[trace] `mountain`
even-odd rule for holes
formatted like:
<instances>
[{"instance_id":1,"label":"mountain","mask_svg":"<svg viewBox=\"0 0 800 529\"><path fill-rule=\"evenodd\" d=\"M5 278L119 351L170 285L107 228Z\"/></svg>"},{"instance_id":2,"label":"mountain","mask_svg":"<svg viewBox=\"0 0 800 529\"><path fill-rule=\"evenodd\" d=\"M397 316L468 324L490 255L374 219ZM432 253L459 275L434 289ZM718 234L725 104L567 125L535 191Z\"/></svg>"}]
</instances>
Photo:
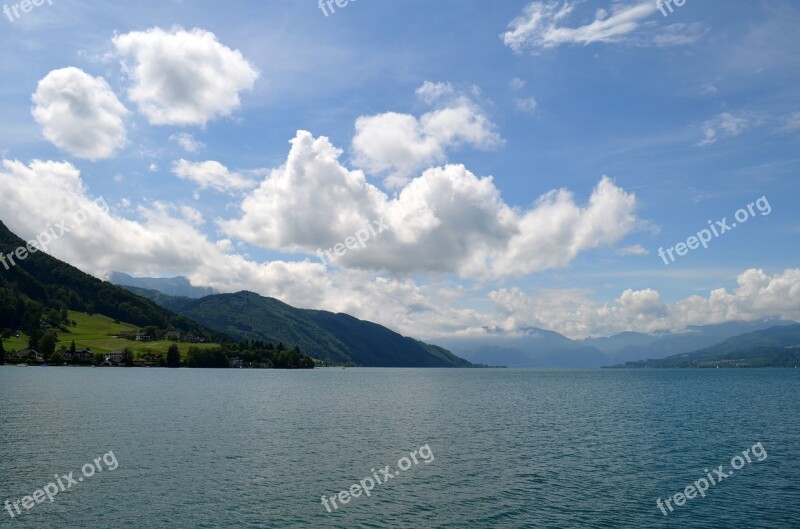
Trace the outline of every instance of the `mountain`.
<instances>
[{"instance_id":1,"label":"mountain","mask_svg":"<svg viewBox=\"0 0 800 529\"><path fill-rule=\"evenodd\" d=\"M111 272L108 281L119 286L130 286L145 289L158 291L171 296L192 298L197 299L218 293L213 288L193 286L186 277L162 278L134 277L124 273L118 272Z\"/></svg>"},{"instance_id":2,"label":"mountain","mask_svg":"<svg viewBox=\"0 0 800 529\"><path fill-rule=\"evenodd\" d=\"M673 355L686 353L712 346L736 335L782 325L792 325L796 322L775 319L768 319L754 322L735 322L703 326L691 326L680 332L665 331L648 334L633 332L625 332L609 337L573 340L555 332L532 327L523 330L521 334L510 335L492 330L483 336L467 338L451 337L433 339L432 342L447 348L471 362L492 365L505 365L509 367L544 368L597 368L605 365L639 361L649 358L658 359Z\"/></svg>"},{"instance_id":3,"label":"mountain","mask_svg":"<svg viewBox=\"0 0 800 529\"><path fill-rule=\"evenodd\" d=\"M545 368L591 368L600 367L610 357L596 348L582 344L555 332L532 327L524 330L522 335L511 336L498 332L491 332L485 336L464 338L456 337L446 337L433 340L437 344L447 348L471 362L492 365L504 365L510 367Z\"/></svg>"},{"instance_id":4,"label":"mountain","mask_svg":"<svg viewBox=\"0 0 800 529\"><path fill-rule=\"evenodd\" d=\"M137 294L145 296L164 307L236 339L245 339L298 345L303 352L313 357L343 363L351 362L357 365L373 367L469 367L470 363L454 355L445 349L403 336L375 323L360 320L348 315L315 310L297 309L278 300L249 292L211 295L198 299L172 297L156 291L127 287Z\"/></svg>"},{"instance_id":5,"label":"mountain","mask_svg":"<svg viewBox=\"0 0 800 529\"><path fill-rule=\"evenodd\" d=\"M93 277L45 253L38 252L28 255L23 259L15 256L13 262L8 256L25 247L26 242L12 232L0 221L0 255L3 259L0 265L0 329L22 330L29 334L39 329L41 321L47 317L55 323L60 319L58 315L67 309L81 312L100 314L119 321L124 321L140 327L153 326L162 329L172 329L206 336L212 341L224 341L228 338L208 330L192 320L174 313L126 290ZM20 250L16 255L23 256L27 253Z\"/></svg>"},{"instance_id":6,"label":"mountain","mask_svg":"<svg viewBox=\"0 0 800 529\"><path fill-rule=\"evenodd\" d=\"M658 359L695 351L712 346L732 337L746 333L783 325L792 325L797 322L777 319L765 319L751 322L731 322L702 326L689 326L685 330L677 332L664 331L647 334L632 332L621 333L607 338L593 338L580 341L584 345L596 348L605 353L613 364L650 359Z\"/></svg>"},{"instance_id":7,"label":"mountain","mask_svg":"<svg viewBox=\"0 0 800 529\"><path fill-rule=\"evenodd\" d=\"M657 367L664 368L687 367L793 367L800 364L800 324L776 326L732 337L716 345L690 353L675 355L666 358L627 363L623 366L615 367Z\"/></svg>"}]
</instances>

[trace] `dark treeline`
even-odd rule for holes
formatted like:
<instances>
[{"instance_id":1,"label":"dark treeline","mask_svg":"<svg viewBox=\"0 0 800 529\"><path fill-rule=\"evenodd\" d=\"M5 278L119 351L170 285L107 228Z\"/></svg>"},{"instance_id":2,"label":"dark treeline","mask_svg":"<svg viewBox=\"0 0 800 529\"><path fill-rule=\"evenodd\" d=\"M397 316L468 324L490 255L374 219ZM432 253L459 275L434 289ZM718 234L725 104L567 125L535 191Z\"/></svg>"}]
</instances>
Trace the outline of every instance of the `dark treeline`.
<instances>
[{"instance_id":1,"label":"dark treeline","mask_svg":"<svg viewBox=\"0 0 800 529\"><path fill-rule=\"evenodd\" d=\"M206 349L201 349L197 347L189 347L186 363L186 367L242 367L284 369L292 369L315 368L315 363L313 359L302 354L298 346L288 349L281 343L276 346L270 343L265 344L259 341L244 341L237 344L224 344L220 348Z\"/></svg>"}]
</instances>

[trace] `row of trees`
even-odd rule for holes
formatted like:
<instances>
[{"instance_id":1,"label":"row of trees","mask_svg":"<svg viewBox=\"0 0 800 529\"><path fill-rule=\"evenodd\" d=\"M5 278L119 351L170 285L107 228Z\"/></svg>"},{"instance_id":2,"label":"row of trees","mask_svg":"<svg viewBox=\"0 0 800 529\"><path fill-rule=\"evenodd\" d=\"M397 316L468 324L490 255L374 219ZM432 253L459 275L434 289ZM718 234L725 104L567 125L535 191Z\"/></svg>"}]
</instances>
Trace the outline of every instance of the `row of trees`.
<instances>
[{"instance_id":1,"label":"row of trees","mask_svg":"<svg viewBox=\"0 0 800 529\"><path fill-rule=\"evenodd\" d=\"M190 347L187 356L186 367L210 368L229 367L232 359L238 359L243 367L282 369L307 369L315 367L315 361L311 358L302 354L298 346L289 350L281 343L276 347L271 344L264 344L260 342L243 342L239 344L224 344L221 348L203 349L196 347ZM175 344L169 350L178 348ZM177 354L173 351L173 358ZM168 354L168 366L170 364Z\"/></svg>"},{"instance_id":2,"label":"row of trees","mask_svg":"<svg viewBox=\"0 0 800 529\"><path fill-rule=\"evenodd\" d=\"M185 361L182 361L178 344L174 343L170 346L166 355L139 353L138 363L145 365L156 365L164 367L219 368L229 368L233 359L239 359L243 367L283 369L307 369L316 367L314 359L304 355L297 346L288 351L281 342L276 348L272 344L250 343L244 348L239 344L225 344L221 347L201 349L195 346L189 348ZM38 352L47 363L54 365L72 364L77 365L99 365L106 362L107 355L96 352L90 360L76 358L76 346L73 340L68 348L55 349L57 340L52 333L47 333L39 340L38 344L28 343L39 347L30 347ZM121 357L114 362L117 366L137 366L137 359L130 348L124 348ZM8 360L13 360L4 348L2 339L0 339L0 365Z\"/></svg>"}]
</instances>

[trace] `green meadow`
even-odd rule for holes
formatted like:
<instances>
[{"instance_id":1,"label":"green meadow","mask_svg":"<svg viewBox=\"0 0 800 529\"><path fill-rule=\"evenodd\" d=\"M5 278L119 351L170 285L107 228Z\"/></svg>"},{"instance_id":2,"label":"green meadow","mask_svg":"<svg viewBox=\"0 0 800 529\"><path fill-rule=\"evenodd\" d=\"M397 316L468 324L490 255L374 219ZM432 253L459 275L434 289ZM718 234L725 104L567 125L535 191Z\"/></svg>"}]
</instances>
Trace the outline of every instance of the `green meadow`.
<instances>
[{"instance_id":1,"label":"green meadow","mask_svg":"<svg viewBox=\"0 0 800 529\"><path fill-rule=\"evenodd\" d=\"M77 349L85 348L97 353L108 353L128 348L134 352L134 357L150 354L161 354L165 355L172 342L167 340L146 342L140 342L117 338L111 335L127 331L137 332L142 330L137 326L121 322L117 323L113 319L100 315L90 315L85 313L69 311L69 320L75 321L78 325L65 327L70 332L58 331L59 341L55 349L68 348L74 339ZM28 348L28 336L20 332L20 338L12 337L2 341L6 351L18 351ZM201 349L207 349L219 347L217 343L178 343L182 359L186 358L189 347L197 347Z\"/></svg>"}]
</instances>

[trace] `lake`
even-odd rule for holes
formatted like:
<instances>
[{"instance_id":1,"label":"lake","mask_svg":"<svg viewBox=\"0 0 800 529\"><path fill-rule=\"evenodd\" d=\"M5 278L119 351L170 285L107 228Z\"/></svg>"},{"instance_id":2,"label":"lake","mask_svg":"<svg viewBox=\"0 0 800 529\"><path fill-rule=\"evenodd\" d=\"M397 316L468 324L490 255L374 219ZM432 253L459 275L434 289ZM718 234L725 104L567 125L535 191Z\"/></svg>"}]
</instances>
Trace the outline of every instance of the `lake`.
<instances>
[{"instance_id":1,"label":"lake","mask_svg":"<svg viewBox=\"0 0 800 529\"><path fill-rule=\"evenodd\" d=\"M305 371L14 367L0 367L0 502L11 502L0 513L0 527L39 528L469 528L786 528L800 525L800 370L602 370L568 371L491 369L321 369ZM26 509L20 500L49 484L58 490L50 496ZM713 472L722 464L725 480Z\"/></svg>"}]
</instances>

